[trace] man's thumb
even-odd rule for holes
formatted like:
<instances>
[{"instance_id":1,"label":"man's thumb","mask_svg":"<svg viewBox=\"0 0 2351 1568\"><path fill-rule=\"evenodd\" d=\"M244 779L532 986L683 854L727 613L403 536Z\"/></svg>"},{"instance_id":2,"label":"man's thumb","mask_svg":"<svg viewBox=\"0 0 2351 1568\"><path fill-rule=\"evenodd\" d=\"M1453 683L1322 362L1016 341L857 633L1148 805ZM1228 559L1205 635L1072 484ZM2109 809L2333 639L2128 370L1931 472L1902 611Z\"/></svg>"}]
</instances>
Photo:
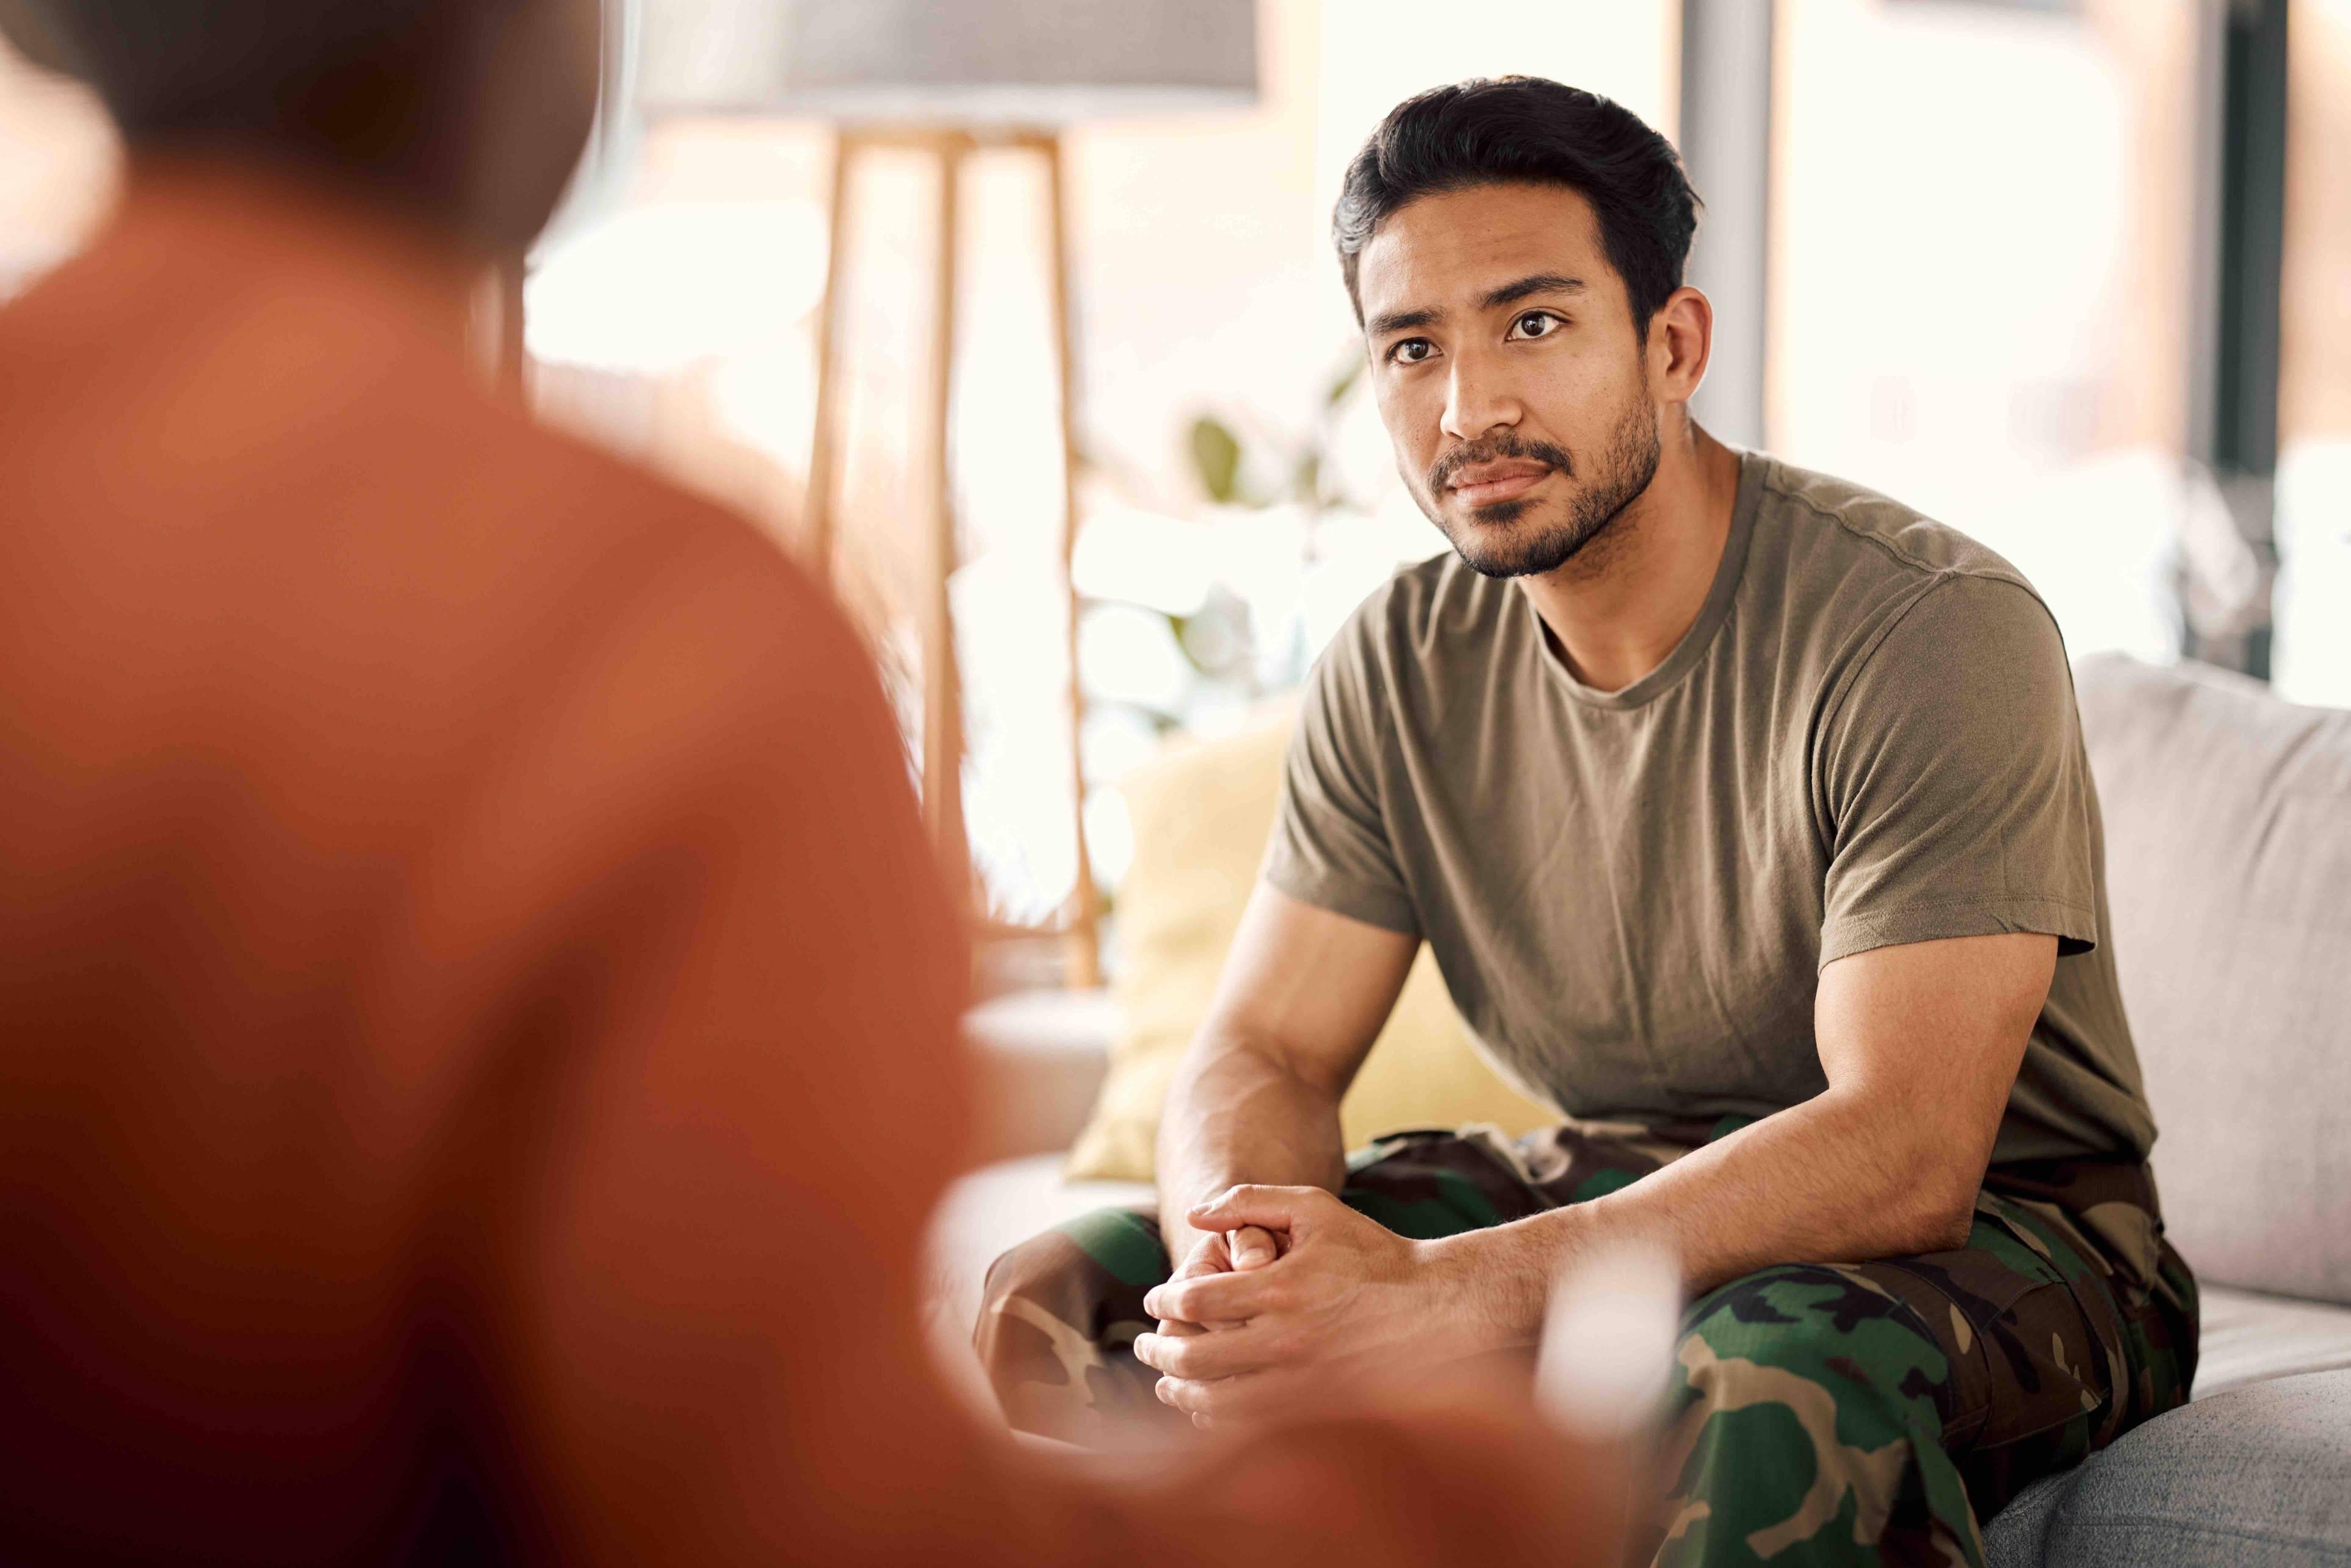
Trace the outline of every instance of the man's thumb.
<instances>
[{"instance_id":1,"label":"man's thumb","mask_svg":"<svg viewBox=\"0 0 2351 1568\"><path fill-rule=\"evenodd\" d=\"M1241 1270L1252 1269L1273 1261L1279 1253L1273 1237L1263 1228L1251 1225L1232 1232L1228 1242L1235 1268Z\"/></svg>"}]
</instances>

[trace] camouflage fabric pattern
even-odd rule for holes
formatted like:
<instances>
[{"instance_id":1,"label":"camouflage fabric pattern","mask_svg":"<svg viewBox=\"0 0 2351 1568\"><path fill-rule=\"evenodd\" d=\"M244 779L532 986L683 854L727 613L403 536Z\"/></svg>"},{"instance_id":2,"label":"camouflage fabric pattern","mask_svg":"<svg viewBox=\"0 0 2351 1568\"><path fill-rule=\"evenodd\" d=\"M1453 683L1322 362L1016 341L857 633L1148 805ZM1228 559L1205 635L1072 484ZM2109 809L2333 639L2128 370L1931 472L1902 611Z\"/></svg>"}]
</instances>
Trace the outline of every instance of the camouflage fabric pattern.
<instances>
[{"instance_id":1,"label":"camouflage fabric pattern","mask_svg":"<svg viewBox=\"0 0 2351 1568\"><path fill-rule=\"evenodd\" d=\"M1142 1301L1171 1270L1155 1213L1115 1207L1098 1210L1050 1229L997 1260L987 1276L974 1342L1012 1427L1088 1446L1113 1446L1186 1427L1186 1418L1155 1398L1156 1372L1135 1360L1129 1346L1153 1326ZM1542 1131L1513 1144L1490 1128L1398 1133L1352 1155L1342 1197L1350 1206L1400 1235L1427 1240L1485 1228L1615 1190L1704 1140L1713 1129L1704 1123L1659 1130L1584 1124Z\"/></svg>"},{"instance_id":2,"label":"camouflage fabric pattern","mask_svg":"<svg viewBox=\"0 0 2351 1568\"><path fill-rule=\"evenodd\" d=\"M2184 1401L2194 1371L2197 1318L2194 1280L2163 1239L2154 1189L2145 1167L2079 1161L1998 1167L1987 1176L1967 1246L1949 1251L1857 1264L1781 1265L1739 1279L1692 1302L1684 1318L1656 1469L1665 1488L1646 1554L1657 1564L1982 1563L1980 1525L2032 1479L2070 1467L2137 1424ZM990 1270L976 1343L1014 1427L1096 1446L1179 1428L1183 1418L1154 1397L1156 1376L1128 1348L1151 1325L1141 1301L1171 1268L1152 1215L1115 1208L1092 1214L1013 1249ZM1565 1124L1510 1143L1489 1129L1396 1134L1352 1156L1343 1199L1402 1235L1434 1239L1611 1193L1744 1121L1711 1124Z\"/></svg>"}]
</instances>

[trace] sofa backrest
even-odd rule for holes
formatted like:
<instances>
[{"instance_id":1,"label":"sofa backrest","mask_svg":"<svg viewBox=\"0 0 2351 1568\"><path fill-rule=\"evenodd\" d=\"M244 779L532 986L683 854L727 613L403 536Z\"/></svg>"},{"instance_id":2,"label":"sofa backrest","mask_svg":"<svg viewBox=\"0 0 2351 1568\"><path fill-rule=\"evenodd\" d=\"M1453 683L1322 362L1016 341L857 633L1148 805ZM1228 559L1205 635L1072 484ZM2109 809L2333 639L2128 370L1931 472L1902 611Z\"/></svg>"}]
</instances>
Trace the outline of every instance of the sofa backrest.
<instances>
[{"instance_id":1,"label":"sofa backrest","mask_svg":"<svg viewBox=\"0 0 2351 1568\"><path fill-rule=\"evenodd\" d=\"M2124 997L2159 1132L2154 1160L2169 1234L2203 1281L2351 1302L2351 712L2289 705L2247 679L2198 664L2158 668L2116 654L2082 660L2075 685L2104 813L2115 953Z\"/></svg>"}]
</instances>

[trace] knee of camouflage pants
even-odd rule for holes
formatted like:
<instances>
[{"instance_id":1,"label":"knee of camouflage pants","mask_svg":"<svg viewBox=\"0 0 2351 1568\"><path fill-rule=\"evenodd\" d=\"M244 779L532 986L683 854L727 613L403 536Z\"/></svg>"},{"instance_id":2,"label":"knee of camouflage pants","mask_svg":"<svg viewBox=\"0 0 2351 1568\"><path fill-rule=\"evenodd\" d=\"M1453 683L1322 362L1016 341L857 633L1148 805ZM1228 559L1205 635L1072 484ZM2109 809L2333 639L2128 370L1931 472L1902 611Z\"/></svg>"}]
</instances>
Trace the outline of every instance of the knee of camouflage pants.
<instances>
[{"instance_id":1,"label":"knee of camouflage pants","mask_svg":"<svg viewBox=\"0 0 2351 1568\"><path fill-rule=\"evenodd\" d=\"M1853 1268L1789 1264L1744 1277L1698 1301L1685 1318L1658 1474L1667 1488L1657 1563L1712 1565L1771 1562L1981 1563L1980 1547L1963 1481L1940 1446L1941 1418L1935 1393L1947 1375L1946 1357L1910 1311Z\"/></svg>"},{"instance_id":2,"label":"knee of camouflage pants","mask_svg":"<svg viewBox=\"0 0 2351 1568\"><path fill-rule=\"evenodd\" d=\"M1055 1228L1006 1252L987 1270L974 1345L1011 1427L1092 1447L1114 1446L1139 1434L1182 1425L1184 1417L1155 1397L1157 1373L1134 1357L1133 1340L1154 1326L1143 1306L1144 1296L1172 1271L1155 1218L1134 1210L1106 1207Z\"/></svg>"}]
</instances>

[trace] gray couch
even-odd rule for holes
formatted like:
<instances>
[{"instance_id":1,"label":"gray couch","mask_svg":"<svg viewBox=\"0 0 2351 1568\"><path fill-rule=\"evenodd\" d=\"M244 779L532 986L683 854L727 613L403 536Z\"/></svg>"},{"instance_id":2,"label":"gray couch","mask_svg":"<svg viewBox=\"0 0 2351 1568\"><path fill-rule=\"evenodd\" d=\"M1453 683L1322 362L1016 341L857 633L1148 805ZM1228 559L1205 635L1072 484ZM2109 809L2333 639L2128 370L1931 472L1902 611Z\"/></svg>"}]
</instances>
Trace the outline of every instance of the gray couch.
<instances>
[{"instance_id":1,"label":"gray couch","mask_svg":"<svg viewBox=\"0 0 2351 1568\"><path fill-rule=\"evenodd\" d=\"M1996 1566L2351 1564L2351 713L2287 706L2254 684L2198 666L2159 670L2123 658L2093 658L2076 671L2079 698L2106 821L2109 886L2120 978L2161 1134L2154 1158L2169 1233L2205 1285L2202 1356L2190 1406L2144 1426L2073 1472L2031 1487L1987 1526L1987 1550Z\"/></svg>"},{"instance_id":2,"label":"gray couch","mask_svg":"<svg viewBox=\"0 0 2351 1568\"><path fill-rule=\"evenodd\" d=\"M2351 1563L2351 713L2292 706L2251 682L2199 667L2158 668L2103 655L2080 664L2076 685L2104 810L2118 968L2161 1134L2155 1159L2169 1230L2204 1284L2202 1352L2191 1405L2139 1428L2072 1473L2037 1483L1986 1526L1986 1547L1996 1568L2047 1563L2185 1568ZM934 1226L930 1309L939 1348L983 1402L966 1344L986 1263L1011 1243L1090 1207L1147 1197L1147 1186L1061 1182L1056 1150L1074 1136L1100 1078L1111 1017L1099 997L1011 998L976 1013L971 1032L1018 1117L1004 1159L973 1174L951 1192Z\"/></svg>"}]
</instances>

